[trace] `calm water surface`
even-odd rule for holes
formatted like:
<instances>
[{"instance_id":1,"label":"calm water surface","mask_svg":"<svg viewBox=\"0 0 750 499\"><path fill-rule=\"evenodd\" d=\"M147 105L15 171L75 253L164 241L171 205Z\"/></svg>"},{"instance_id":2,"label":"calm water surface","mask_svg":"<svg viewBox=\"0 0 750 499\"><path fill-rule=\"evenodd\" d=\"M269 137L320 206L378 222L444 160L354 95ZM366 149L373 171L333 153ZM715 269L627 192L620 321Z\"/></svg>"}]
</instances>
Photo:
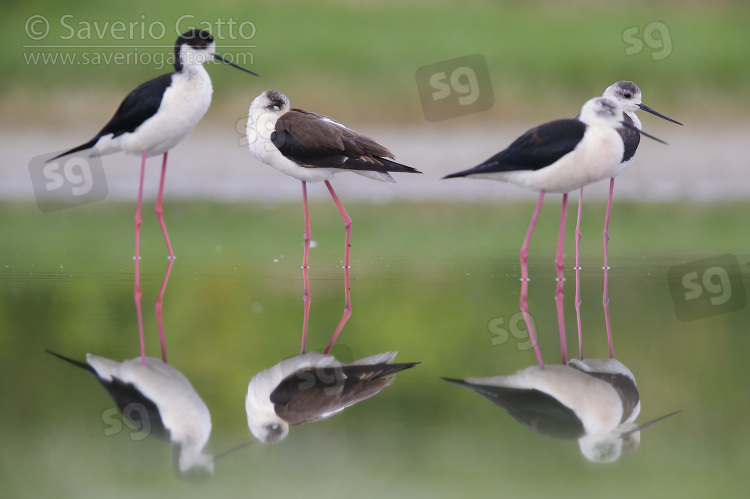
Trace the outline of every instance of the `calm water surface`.
<instances>
[{"instance_id":1,"label":"calm water surface","mask_svg":"<svg viewBox=\"0 0 750 499\"><path fill-rule=\"evenodd\" d=\"M333 351L343 362L387 351L398 351L397 362L421 361L418 366L398 374L395 382L377 395L323 421L292 427L286 440L270 446L255 441L248 430L244 404L249 380L257 373L299 352L303 310L301 252L253 262L223 257L220 249L200 261L177 258L163 305L169 363L187 377L210 411L213 431L204 452L215 455L247 441L253 444L215 462L214 475L199 483L182 480L174 473L171 445L150 436L148 427L123 419L111 398L92 376L45 353L45 348L82 361L88 352L120 361L139 355L132 292L132 261L115 256L68 255L41 260L15 255L0 269L2 344L2 475L7 497L91 497L159 494L199 496L215 493L237 496L311 495L336 497L396 495L453 497L460 494L588 496L703 496L709 492L738 497L745 490L750 454L747 309L686 322L678 320L667 276L668 269L685 260L667 255L656 260L617 258L610 273L611 315L615 356L635 374L642 407L638 424L681 409L679 414L644 430L636 447L607 465L586 460L575 440L554 439L535 433L477 393L447 383L440 379L504 375L537 364L518 314L519 270L516 258L492 258L463 262L453 255L422 260L355 251L350 272L353 313ZM319 257L313 248L309 274L312 297L308 346L321 351L341 318L344 302L344 272L337 260ZM532 258L529 303L546 363L560 364L553 264ZM602 305L602 270L591 260L581 273L584 356L601 359L608 356ZM142 287L148 355L160 356L153 306L167 263L155 257L144 263ZM577 354L573 270L568 265L565 286L565 311L569 355Z\"/></svg>"}]
</instances>

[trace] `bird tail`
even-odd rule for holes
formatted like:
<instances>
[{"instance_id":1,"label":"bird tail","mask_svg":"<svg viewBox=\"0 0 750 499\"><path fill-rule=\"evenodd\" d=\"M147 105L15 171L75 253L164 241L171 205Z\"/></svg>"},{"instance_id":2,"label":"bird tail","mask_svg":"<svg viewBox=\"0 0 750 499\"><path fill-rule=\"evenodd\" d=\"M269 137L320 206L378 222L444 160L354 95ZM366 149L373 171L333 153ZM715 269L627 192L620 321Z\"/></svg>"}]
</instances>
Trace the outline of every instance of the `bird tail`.
<instances>
[{"instance_id":1,"label":"bird tail","mask_svg":"<svg viewBox=\"0 0 750 499\"><path fill-rule=\"evenodd\" d=\"M405 363L399 363L389 364L383 363L371 365L346 365L342 367L343 373L348 377L370 377L373 379L385 378L405 369L411 368L420 363L421 362L409 362Z\"/></svg>"},{"instance_id":2,"label":"bird tail","mask_svg":"<svg viewBox=\"0 0 750 499\"><path fill-rule=\"evenodd\" d=\"M474 169L469 169L471 170L466 170L457 172L444 176L443 179L455 178L464 177L471 173L473 173L472 170Z\"/></svg>"},{"instance_id":3,"label":"bird tail","mask_svg":"<svg viewBox=\"0 0 750 499\"><path fill-rule=\"evenodd\" d=\"M48 349L45 349L46 352L73 365L81 368L92 373L92 374L96 374L93 368L86 363L69 358L54 352Z\"/></svg>"},{"instance_id":4,"label":"bird tail","mask_svg":"<svg viewBox=\"0 0 750 499\"><path fill-rule=\"evenodd\" d=\"M65 156L81 151L85 150L90 149L96 144L100 137L95 137L88 142L80 145L64 152L54 157L45 161L48 163L57 159L61 157ZM56 356L57 354L52 353Z\"/></svg>"},{"instance_id":5,"label":"bird tail","mask_svg":"<svg viewBox=\"0 0 750 499\"><path fill-rule=\"evenodd\" d=\"M464 381L465 380L459 379L449 378L443 377L442 379L445 381L461 386L466 386L469 384Z\"/></svg>"},{"instance_id":6,"label":"bird tail","mask_svg":"<svg viewBox=\"0 0 750 499\"><path fill-rule=\"evenodd\" d=\"M385 171L391 172L410 173L417 173L421 174L422 172L414 168L391 160L384 158L379 158L379 161L382 162L385 167Z\"/></svg>"}]
</instances>

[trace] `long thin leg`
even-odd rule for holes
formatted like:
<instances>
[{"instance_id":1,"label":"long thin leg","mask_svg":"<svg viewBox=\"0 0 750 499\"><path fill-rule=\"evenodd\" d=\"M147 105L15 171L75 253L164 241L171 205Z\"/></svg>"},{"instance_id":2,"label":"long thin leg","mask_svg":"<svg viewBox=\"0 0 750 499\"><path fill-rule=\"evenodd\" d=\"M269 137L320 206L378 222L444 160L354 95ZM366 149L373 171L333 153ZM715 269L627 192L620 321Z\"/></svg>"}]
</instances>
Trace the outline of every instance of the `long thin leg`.
<instances>
[{"instance_id":1,"label":"long thin leg","mask_svg":"<svg viewBox=\"0 0 750 499\"><path fill-rule=\"evenodd\" d=\"M350 290L349 271L350 267L349 262L349 254L351 235L351 229L352 221L339 200L330 182L326 179L325 183L335 203L341 214L344 221L345 231L345 252L344 261L345 299L344 311L341 319L329 343L324 352L325 354L329 353L341 331L351 315L352 311L351 303Z\"/></svg>"},{"instance_id":2,"label":"long thin leg","mask_svg":"<svg viewBox=\"0 0 750 499\"><path fill-rule=\"evenodd\" d=\"M142 197L144 181L146 156L145 149L142 153L142 160L136 212L135 217L135 253L134 257L135 267L135 276L134 297L136 308L139 337L140 346L141 362L144 366L146 363L144 333L141 303L142 293L140 283L140 256L139 252L140 240L140 230L142 223L141 215Z\"/></svg>"},{"instance_id":3,"label":"long thin leg","mask_svg":"<svg viewBox=\"0 0 750 499\"><path fill-rule=\"evenodd\" d=\"M545 192L543 189L540 193L536 207L520 252L521 275L522 273L521 282L520 308L529 333L529 337L532 343L540 368L544 368L543 360L528 310L528 256L528 250L530 242L544 198Z\"/></svg>"},{"instance_id":4,"label":"long thin leg","mask_svg":"<svg viewBox=\"0 0 750 499\"><path fill-rule=\"evenodd\" d=\"M567 352L566 337L564 319L564 293L563 289L564 285L564 259L563 255L568 195L563 193L560 226L557 250L555 262L557 275L557 283L555 297L560 339L560 345L563 365L567 365Z\"/></svg>"},{"instance_id":5,"label":"long thin leg","mask_svg":"<svg viewBox=\"0 0 750 499\"><path fill-rule=\"evenodd\" d=\"M608 343L610 358L614 358L612 334L610 321L609 310L608 277L608 273L609 269L608 260L609 225L612 199L615 180L613 176L610 181L610 186L603 234L604 252L604 279L603 302Z\"/></svg>"},{"instance_id":6,"label":"long thin leg","mask_svg":"<svg viewBox=\"0 0 750 499\"><path fill-rule=\"evenodd\" d=\"M169 255L167 268L155 305L155 309L159 335L162 357L163 362L167 363L167 357L165 337L162 311L163 303L163 299L174 262L175 257L163 217L163 210L162 203L167 161L167 151L163 156L163 161L159 189L155 208L156 214L161 227Z\"/></svg>"},{"instance_id":7,"label":"long thin leg","mask_svg":"<svg viewBox=\"0 0 750 499\"><path fill-rule=\"evenodd\" d=\"M576 291L575 301L575 305L577 321L578 339L579 359L583 361L582 340L581 313L580 308L582 302L580 292L580 242L582 238L582 233L580 228L581 224L581 215L582 201L583 187L581 187L579 195L576 232L575 231L576 239L576 246L575 281Z\"/></svg>"},{"instance_id":8,"label":"long thin leg","mask_svg":"<svg viewBox=\"0 0 750 499\"><path fill-rule=\"evenodd\" d=\"M307 197L306 181L302 181L303 206L305 222L304 240L303 273L303 282L304 292L303 297L304 309L301 348L301 353L305 353L306 349L306 342L308 325L311 302L311 295L309 283L308 268L308 261L311 238L311 233Z\"/></svg>"},{"instance_id":9,"label":"long thin leg","mask_svg":"<svg viewBox=\"0 0 750 499\"><path fill-rule=\"evenodd\" d=\"M303 326L301 346L301 353L304 354L306 350L306 342L308 325L311 302L310 286L309 285L308 267L306 265L303 269L303 280L304 290L303 299L304 305Z\"/></svg>"},{"instance_id":10,"label":"long thin leg","mask_svg":"<svg viewBox=\"0 0 750 499\"><path fill-rule=\"evenodd\" d=\"M311 239L311 233L309 217L306 183L305 181L301 181L302 185L303 205L305 223L304 240L304 245L303 268L306 269L308 268L308 261Z\"/></svg>"},{"instance_id":11,"label":"long thin leg","mask_svg":"<svg viewBox=\"0 0 750 499\"><path fill-rule=\"evenodd\" d=\"M345 303L343 315L339 323L324 352L324 354L328 354L332 348L339 335L352 313L350 290L349 267L345 265L344 269L345 291Z\"/></svg>"},{"instance_id":12,"label":"long thin leg","mask_svg":"<svg viewBox=\"0 0 750 499\"><path fill-rule=\"evenodd\" d=\"M346 232L345 241L345 245L344 268L349 268L349 255L351 235L351 229L352 221L346 212L343 206L339 200L332 186L327 179L325 183L344 220L345 232Z\"/></svg>"}]
</instances>

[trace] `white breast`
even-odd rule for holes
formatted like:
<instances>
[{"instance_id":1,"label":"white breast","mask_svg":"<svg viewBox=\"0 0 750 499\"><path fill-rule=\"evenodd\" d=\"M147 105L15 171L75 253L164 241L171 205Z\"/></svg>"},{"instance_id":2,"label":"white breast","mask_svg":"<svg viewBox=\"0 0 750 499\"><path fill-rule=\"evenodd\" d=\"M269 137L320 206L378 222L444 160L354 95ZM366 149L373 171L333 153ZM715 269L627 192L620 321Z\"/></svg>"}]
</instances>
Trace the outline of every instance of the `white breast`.
<instances>
[{"instance_id":1,"label":"white breast","mask_svg":"<svg viewBox=\"0 0 750 499\"><path fill-rule=\"evenodd\" d=\"M140 155L145 149L148 156L160 155L171 149L183 140L194 128L206 113L211 103L213 89L209 75L202 66L189 66L181 73L175 73L172 77L172 84L165 91L160 108L156 114L147 120L133 133L125 134L113 140L118 142L121 149L126 153Z\"/></svg>"},{"instance_id":2,"label":"white breast","mask_svg":"<svg viewBox=\"0 0 750 499\"><path fill-rule=\"evenodd\" d=\"M536 191L544 190L551 193L566 193L580 188L590 183L613 176L620 163L624 148L621 138L615 129L607 126L588 126L583 138L575 149L552 164L539 170L525 170L487 174L483 174L482 177L512 183Z\"/></svg>"}]
</instances>

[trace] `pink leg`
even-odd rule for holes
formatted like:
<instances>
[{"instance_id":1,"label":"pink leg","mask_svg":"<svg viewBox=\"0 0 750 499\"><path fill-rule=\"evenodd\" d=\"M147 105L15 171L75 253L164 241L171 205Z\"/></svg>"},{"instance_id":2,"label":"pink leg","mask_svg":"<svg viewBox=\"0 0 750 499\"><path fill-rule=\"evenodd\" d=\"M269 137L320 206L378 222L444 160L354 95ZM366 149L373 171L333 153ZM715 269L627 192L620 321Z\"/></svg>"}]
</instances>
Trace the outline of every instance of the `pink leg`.
<instances>
[{"instance_id":1,"label":"pink leg","mask_svg":"<svg viewBox=\"0 0 750 499\"><path fill-rule=\"evenodd\" d=\"M575 305L577 321L579 354L579 359L583 361L582 342L581 313L580 308L582 302L580 294L580 242L582 238L582 233L580 229L583 187L579 192L578 213L576 231L576 262L575 267L576 275L575 280L576 290Z\"/></svg>"},{"instance_id":2,"label":"pink leg","mask_svg":"<svg viewBox=\"0 0 750 499\"><path fill-rule=\"evenodd\" d=\"M541 190L536 207L520 252L521 275L521 283L520 308L526 324L530 339L532 343L540 368L544 369L544 364L537 340L528 311L528 258L528 250L532 234L544 199L545 191Z\"/></svg>"},{"instance_id":3,"label":"pink leg","mask_svg":"<svg viewBox=\"0 0 750 499\"><path fill-rule=\"evenodd\" d=\"M301 346L301 354L305 353L306 349L306 341L309 317L311 302L311 298L308 271L308 266L303 266L303 278L304 292L303 299L304 305L303 326Z\"/></svg>"},{"instance_id":4,"label":"pink leg","mask_svg":"<svg viewBox=\"0 0 750 499\"><path fill-rule=\"evenodd\" d=\"M603 302L608 343L610 358L614 358L612 337L609 310L608 279L608 269L609 271L608 258L609 224L614 183L615 180L613 176L610 181L610 186L603 234L604 252L604 281Z\"/></svg>"},{"instance_id":5,"label":"pink leg","mask_svg":"<svg viewBox=\"0 0 750 499\"><path fill-rule=\"evenodd\" d=\"M351 232L352 219L349 217L334 191L332 186L327 179L325 183L344 220L345 232L346 232L345 241L345 247L344 268L349 268L349 256Z\"/></svg>"},{"instance_id":6,"label":"pink leg","mask_svg":"<svg viewBox=\"0 0 750 499\"><path fill-rule=\"evenodd\" d=\"M142 161L136 213L135 216L135 253L134 257L135 267L135 281L134 296L136 308L139 337L140 346L141 362L144 366L146 363L144 333L141 303L142 293L140 283L140 256L139 252L140 238L140 230L142 223L141 215L142 197L144 180L146 156L145 149L142 153Z\"/></svg>"},{"instance_id":7,"label":"pink leg","mask_svg":"<svg viewBox=\"0 0 750 499\"><path fill-rule=\"evenodd\" d=\"M352 310L351 305L350 289L349 270L349 266L344 266L345 292L345 303L343 315L339 323L324 352L324 354L328 354L332 348L340 333L351 315Z\"/></svg>"},{"instance_id":8,"label":"pink leg","mask_svg":"<svg viewBox=\"0 0 750 499\"><path fill-rule=\"evenodd\" d=\"M567 352L566 337L564 319L564 294L563 290L564 284L564 259L563 254L567 207L567 193L564 193L562 201L561 218L556 257L555 261L557 274L557 284L555 297L557 312L562 360L562 365L567 365Z\"/></svg>"},{"instance_id":9,"label":"pink leg","mask_svg":"<svg viewBox=\"0 0 750 499\"><path fill-rule=\"evenodd\" d=\"M160 224L167 247L169 255L167 268L155 305L156 318L157 320L162 357L163 362L167 363L167 356L162 311L163 299L175 258L174 254L163 217L162 201L167 161L167 151L163 156L163 161L159 189L155 209L158 220Z\"/></svg>"},{"instance_id":10,"label":"pink leg","mask_svg":"<svg viewBox=\"0 0 750 499\"><path fill-rule=\"evenodd\" d=\"M308 269L308 262L309 252L311 240L311 233L309 217L308 204L307 197L306 182L302 181L303 206L305 222L304 243L303 269Z\"/></svg>"},{"instance_id":11,"label":"pink leg","mask_svg":"<svg viewBox=\"0 0 750 499\"><path fill-rule=\"evenodd\" d=\"M311 301L311 297L308 272L308 261L311 238L311 233L307 197L306 182L302 181L303 206L305 221L304 241L303 272L303 282L304 290L303 299L304 305L303 326L301 346L301 353L305 353L306 349L306 341Z\"/></svg>"}]
</instances>

